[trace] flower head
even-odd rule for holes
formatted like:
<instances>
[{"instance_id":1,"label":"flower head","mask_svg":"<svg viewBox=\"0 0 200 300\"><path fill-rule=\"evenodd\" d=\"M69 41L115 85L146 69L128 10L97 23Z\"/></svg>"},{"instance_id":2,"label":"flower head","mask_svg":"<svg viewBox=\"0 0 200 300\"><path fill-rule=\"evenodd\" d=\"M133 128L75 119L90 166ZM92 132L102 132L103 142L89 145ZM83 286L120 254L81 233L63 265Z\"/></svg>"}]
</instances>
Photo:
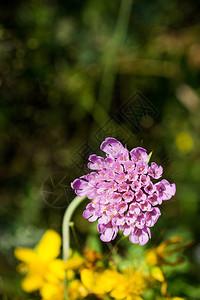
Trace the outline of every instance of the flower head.
<instances>
[{"instance_id":1,"label":"flower head","mask_svg":"<svg viewBox=\"0 0 200 300\"><path fill-rule=\"evenodd\" d=\"M160 210L156 205L162 204L162 201L168 200L175 194L176 190L175 183L171 184L165 179L158 181L161 177L164 169L153 162L148 166L149 157L146 150L140 147L134 148L129 152L117 139L108 137L101 145L100 149L106 153L106 158L92 154L89 158L88 168L92 170L92 172L77 179L72 182L72 187L78 196L87 196L91 201L87 206L83 213L83 217L87 219L91 222L98 220L98 230L101 235L101 240L107 242L113 240L117 235L119 228L125 236L129 235L129 240L133 243L138 243L142 245L146 244L151 236L150 227L153 227L161 214Z\"/></svg>"},{"instance_id":2,"label":"flower head","mask_svg":"<svg viewBox=\"0 0 200 300\"><path fill-rule=\"evenodd\" d=\"M54 287L56 289L64 279L65 275L65 263L60 259L55 258L60 254L61 239L57 232L48 229L35 249L23 248L16 248L14 253L16 258L23 262L19 266L19 272L20 270L24 273L25 270L26 275L22 282L22 286L23 290L27 292L31 292L36 290L41 289L45 295L44 299L48 298L46 294L50 294L47 283L51 283Z\"/></svg>"},{"instance_id":3,"label":"flower head","mask_svg":"<svg viewBox=\"0 0 200 300\"><path fill-rule=\"evenodd\" d=\"M125 270L121 273L114 269L109 269L101 271L95 271L87 269L82 269L80 273L81 273L81 280L83 284L91 294L97 294L101 295L110 294L111 297L115 299L130 299L141 300L142 298L140 297L144 292L146 288L146 283L145 278L141 271L129 269Z\"/></svg>"}]
</instances>

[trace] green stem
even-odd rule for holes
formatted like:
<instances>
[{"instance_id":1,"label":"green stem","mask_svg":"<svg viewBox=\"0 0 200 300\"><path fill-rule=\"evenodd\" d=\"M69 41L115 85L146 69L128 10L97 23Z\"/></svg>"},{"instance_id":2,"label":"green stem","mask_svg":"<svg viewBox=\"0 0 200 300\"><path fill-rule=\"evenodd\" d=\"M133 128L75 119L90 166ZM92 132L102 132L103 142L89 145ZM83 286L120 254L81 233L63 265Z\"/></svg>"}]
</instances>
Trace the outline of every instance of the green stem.
<instances>
[{"instance_id":1,"label":"green stem","mask_svg":"<svg viewBox=\"0 0 200 300\"><path fill-rule=\"evenodd\" d=\"M70 241L70 222L73 214L75 210L78 206L86 197L87 196L82 197L76 196L78 197L75 197L66 210L66 211L63 218L62 231L63 249L63 261L67 261L69 259ZM64 298L65 300L69 299L67 292L67 279L65 275L64 294Z\"/></svg>"},{"instance_id":2,"label":"green stem","mask_svg":"<svg viewBox=\"0 0 200 300\"><path fill-rule=\"evenodd\" d=\"M69 257L70 241L70 226L69 224L72 216L75 210L78 206L86 197L87 196L82 197L76 196L78 197L75 197L66 210L65 214L64 215L62 229L63 247L63 260L66 261L67 261Z\"/></svg>"}]
</instances>

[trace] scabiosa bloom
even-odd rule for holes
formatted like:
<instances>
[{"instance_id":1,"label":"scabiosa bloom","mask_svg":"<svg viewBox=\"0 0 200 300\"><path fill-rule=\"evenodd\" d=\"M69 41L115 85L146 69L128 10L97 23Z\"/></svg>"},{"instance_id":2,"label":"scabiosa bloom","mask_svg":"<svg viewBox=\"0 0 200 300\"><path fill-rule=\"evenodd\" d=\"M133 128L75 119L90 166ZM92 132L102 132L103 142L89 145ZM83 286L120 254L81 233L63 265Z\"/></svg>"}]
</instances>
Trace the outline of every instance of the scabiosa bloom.
<instances>
[{"instance_id":1,"label":"scabiosa bloom","mask_svg":"<svg viewBox=\"0 0 200 300\"><path fill-rule=\"evenodd\" d=\"M162 204L162 201L168 200L175 194L176 190L175 183L171 184L165 179L158 181L161 177L164 169L153 162L148 166L149 157L146 150L140 147L134 148L129 152L119 141L114 138L109 137L101 144L100 149L106 153L106 158L101 157L94 154L90 155L89 160L88 167L92 172L73 181L72 186L78 196L87 196L91 201L86 207L83 213L83 217L87 219L91 222L98 220L98 230L101 235L100 237L102 241L108 242L114 239L120 229L126 237L129 235L129 240L134 244L138 243L142 245L146 244L151 236L150 227L153 227L161 214L160 209L156 206Z\"/></svg>"}]
</instances>

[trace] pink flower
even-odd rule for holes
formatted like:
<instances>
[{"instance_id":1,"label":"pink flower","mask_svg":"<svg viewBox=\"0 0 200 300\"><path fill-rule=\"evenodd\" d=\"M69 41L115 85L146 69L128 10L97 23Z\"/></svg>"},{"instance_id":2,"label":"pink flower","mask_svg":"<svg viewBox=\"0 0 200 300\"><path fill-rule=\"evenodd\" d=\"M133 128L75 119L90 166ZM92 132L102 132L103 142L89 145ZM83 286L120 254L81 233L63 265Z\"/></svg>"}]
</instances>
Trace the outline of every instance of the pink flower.
<instances>
[{"instance_id":1,"label":"pink flower","mask_svg":"<svg viewBox=\"0 0 200 300\"><path fill-rule=\"evenodd\" d=\"M146 150L140 147L134 148L129 152L117 139L108 137L101 145L100 149L106 153L106 158L92 154L89 158L88 168L92 170L92 172L77 179L72 182L72 187L78 196L87 196L91 201L86 207L83 213L83 217L87 219L91 222L98 221L98 230L101 235L100 237L102 241L107 242L111 241L117 236L118 230L121 230L125 236L129 236L129 240L133 243L138 243L142 245L146 244L151 236L150 227L154 226L161 214L160 209L155 205L161 205L163 200L168 200L175 194L176 190L175 184L170 184L166 179L156 182L154 182L162 176L163 168L152 161L150 166L148 165L149 157Z\"/></svg>"}]
</instances>

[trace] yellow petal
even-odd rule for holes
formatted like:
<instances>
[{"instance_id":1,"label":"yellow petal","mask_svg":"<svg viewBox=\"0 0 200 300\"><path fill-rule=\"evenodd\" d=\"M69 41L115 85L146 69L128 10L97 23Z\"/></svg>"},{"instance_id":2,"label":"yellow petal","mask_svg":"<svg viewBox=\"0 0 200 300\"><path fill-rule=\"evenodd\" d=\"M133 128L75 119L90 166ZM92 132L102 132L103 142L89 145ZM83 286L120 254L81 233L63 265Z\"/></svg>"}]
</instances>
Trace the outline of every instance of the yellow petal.
<instances>
[{"instance_id":1,"label":"yellow petal","mask_svg":"<svg viewBox=\"0 0 200 300\"><path fill-rule=\"evenodd\" d=\"M60 280L55 276L53 275L55 274L50 273L46 273L45 276L45 281L46 281L50 284L54 285L59 284Z\"/></svg>"},{"instance_id":2,"label":"yellow petal","mask_svg":"<svg viewBox=\"0 0 200 300\"><path fill-rule=\"evenodd\" d=\"M50 276L48 280L48 281L52 281L50 279L51 277L54 282L54 280L53 278L60 280L64 280L65 276L65 265L64 261L63 261L60 259L56 259L49 263L48 268L48 273L47 271L46 276Z\"/></svg>"},{"instance_id":3,"label":"yellow petal","mask_svg":"<svg viewBox=\"0 0 200 300\"><path fill-rule=\"evenodd\" d=\"M53 285L49 283L45 283L42 287L40 291L40 293L43 299L50 299L55 295L56 291L56 287Z\"/></svg>"},{"instance_id":4,"label":"yellow petal","mask_svg":"<svg viewBox=\"0 0 200 300\"><path fill-rule=\"evenodd\" d=\"M88 289L90 293L99 294L103 294L108 292L113 288L115 281L115 279L112 271L107 271L109 270L99 273L101 272L95 272L91 270L87 269L83 269L81 272L81 278L82 282L87 289Z\"/></svg>"},{"instance_id":5,"label":"yellow petal","mask_svg":"<svg viewBox=\"0 0 200 300\"><path fill-rule=\"evenodd\" d=\"M69 281L75 278L75 273L76 275L75 271L74 271L70 269L66 271L66 276L68 281Z\"/></svg>"},{"instance_id":6,"label":"yellow petal","mask_svg":"<svg viewBox=\"0 0 200 300\"><path fill-rule=\"evenodd\" d=\"M65 268L68 269L77 269L84 263L84 259L80 256L76 256L78 257L74 257L68 260L65 264Z\"/></svg>"},{"instance_id":7,"label":"yellow petal","mask_svg":"<svg viewBox=\"0 0 200 300\"><path fill-rule=\"evenodd\" d=\"M51 283L47 283L47 281L42 287L40 290L40 293L42 297L42 300L63 300L64 298L64 288L63 284L58 283L60 284L55 285Z\"/></svg>"},{"instance_id":8,"label":"yellow petal","mask_svg":"<svg viewBox=\"0 0 200 300\"><path fill-rule=\"evenodd\" d=\"M127 295L126 300L142 300L144 299L139 296L134 296L130 295L132 296L128 296Z\"/></svg>"},{"instance_id":9,"label":"yellow petal","mask_svg":"<svg viewBox=\"0 0 200 300\"><path fill-rule=\"evenodd\" d=\"M152 266L157 264L158 262L157 256L155 250L148 250L146 253L146 260L147 264L151 265Z\"/></svg>"},{"instance_id":10,"label":"yellow petal","mask_svg":"<svg viewBox=\"0 0 200 300\"><path fill-rule=\"evenodd\" d=\"M120 275L117 271L105 270L102 274L101 272L100 285L101 283L104 287L104 290L106 293L112 290L114 286L120 277Z\"/></svg>"},{"instance_id":11,"label":"yellow petal","mask_svg":"<svg viewBox=\"0 0 200 300\"><path fill-rule=\"evenodd\" d=\"M60 251L61 243L61 239L58 233L53 230L47 230L45 234L43 236L36 249L36 251L41 260L45 262L45 261L49 261L55 258L59 255Z\"/></svg>"},{"instance_id":12,"label":"yellow petal","mask_svg":"<svg viewBox=\"0 0 200 300\"><path fill-rule=\"evenodd\" d=\"M14 254L16 258L28 264L32 262L35 262L37 260L37 256L34 250L26 248L17 248L14 250Z\"/></svg>"},{"instance_id":13,"label":"yellow petal","mask_svg":"<svg viewBox=\"0 0 200 300\"><path fill-rule=\"evenodd\" d=\"M123 299L127 297L128 295L129 297L129 291L127 286L125 282L124 281L123 275L121 273L120 276L118 280L117 280L115 285L113 289L110 294L113 298L119 299Z\"/></svg>"},{"instance_id":14,"label":"yellow petal","mask_svg":"<svg viewBox=\"0 0 200 300\"><path fill-rule=\"evenodd\" d=\"M67 288L68 295L70 300L80 299L85 298L88 294L88 292L81 282L80 280L74 280L70 282L69 281Z\"/></svg>"},{"instance_id":15,"label":"yellow petal","mask_svg":"<svg viewBox=\"0 0 200 300\"><path fill-rule=\"evenodd\" d=\"M87 269L83 269L81 272L81 280L83 284L90 293L98 294L102 294L104 293L103 286L99 285L99 278L98 274L94 272L91 270Z\"/></svg>"},{"instance_id":16,"label":"yellow petal","mask_svg":"<svg viewBox=\"0 0 200 300\"><path fill-rule=\"evenodd\" d=\"M126 290L122 288L117 288L119 289L113 289L115 290L111 291L110 295L114 298L117 299L124 299L127 295L127 294Z\"/></svg>"},{"instance_id":17,"label":"yellow petal","mask_svg":"<svg viewBox=\"0 0 200 300\"><path fill-rule=\"evenodd\" d=\"M162 271L159 267L155 266L157 267L153 267L151 271L151 274L153 278L161 282L164 282L165 278L164 280L164 276Z\"/></svg>"},{"instance_id":18,"label":"yellow petal","mask_svg":"<svg viewBox=\"0 0 200 300\"><path fill-rule=\"evenodd\" d=\"M139 299L140 297L143 293L146 288L145 280L142 273L139 271L127 270L122 273L123 274L118 274L117 278L116 283L110 294L113 297L117 299Z\"/></svg>"},{"instance_id":19,"label":"yellow petal","mask_svg":"<svg viewBox=\"0 0 200 300\"><path fill-rule=\"evenodd\" d=\"M41 276L33 274L29 274L31 275L27 275L23 280L22 283L22 287L24 291L29 292L35 291L39 289L42 285L43 284L43 280Z\"/></svg>"}]
</instances>

